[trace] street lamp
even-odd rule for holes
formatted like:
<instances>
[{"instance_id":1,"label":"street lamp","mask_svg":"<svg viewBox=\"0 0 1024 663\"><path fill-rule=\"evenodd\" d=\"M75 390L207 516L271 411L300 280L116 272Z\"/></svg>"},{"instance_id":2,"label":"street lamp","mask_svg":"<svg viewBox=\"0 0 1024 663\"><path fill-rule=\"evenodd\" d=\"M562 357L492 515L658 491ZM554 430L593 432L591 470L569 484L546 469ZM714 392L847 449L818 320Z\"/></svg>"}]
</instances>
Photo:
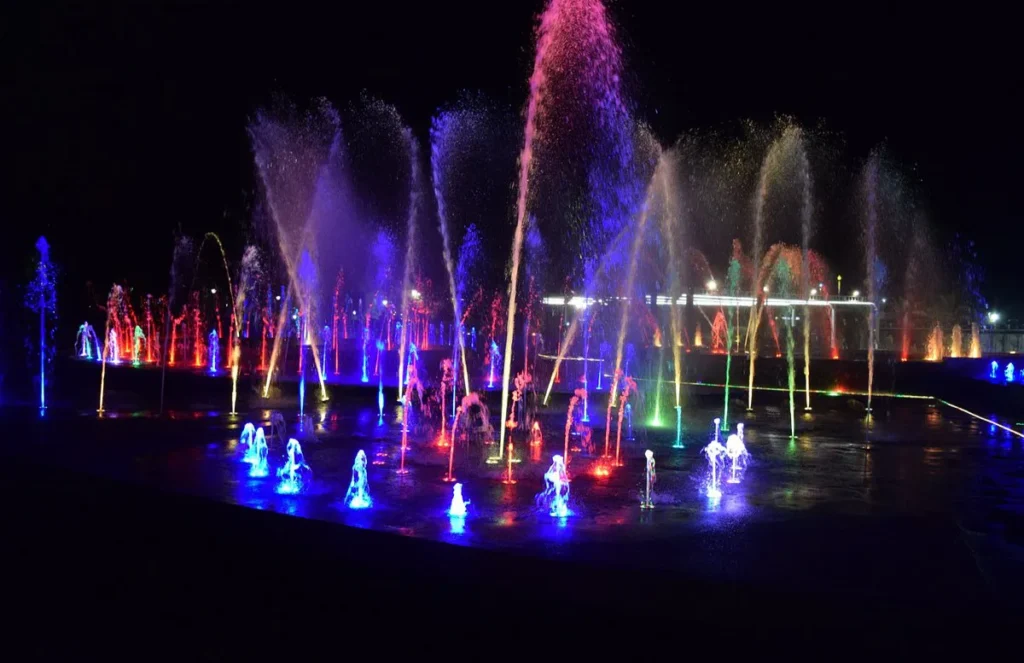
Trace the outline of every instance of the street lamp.
<instances>
[{"instance_id":1,"label":"street lamp","mask_svg":"<svg viewBox=\"0 0 1024 663\"><path fill-rule=\"evenodd\" d=\"M998 322L1000 318L1000 314L994 311L990 311L988 314L988 320L990 324L994 324Z\"/></svg>"},{"instance_id":2,"label":"street lamp","mask_svg":"<svg viewBox=\"0 0 1024 663\"><path fill-rule=\"evenodd\" d=\"M818 291L816 288L812 288L810 292L810 296L812 297L816 297L818 293Z\"/></svg>"},{"instance_id":3,"label":"street lamp","mask_svg":"<svg viewBox=\"0 0 1024 663\"><path fill-rule=\"evenodd\" d=\"M769 288L767 284L762 287L763 293L767 294L769 292Z\"/></svg>"},{"instance_id":4,"label":"street lamp","mask_svg":"<svg viewBox=\"0 0 1024 663\"><path fill-rule=\"evenodd\" d=\"M837 295L841 297L841 289L842 277L841 275L837 275Z\"/></svg>"},{"instance_id":5,"label":"street lamp","mask_svg":"<svg viewBox=\"0 0 1024 663\"><path fill-rule=\"evenodd\" d=\"M211 294L214 295L215 295L217 291L216 288L211 288L210 291Z\"/></svg>"},{"instance_id":6,"label":"street lamp","mask_svg":"<svg viewBox=\"0 0 1024 663\"><path fill-rule=\"evenodd\" d=\"M717 284L715 280L711 278L706 284L706 289L710 292L715 292L717 289Z\"/></svg>"},{"instance_id":7,"label":"street lamp","mask_svg":"<svg viewBox=\"0 0 1024 663\"><path fill-rule=\"evenodd\" d=\"M413 300L419 300L421 296L420 292L415 289L410 290L410 295Z\"/></svg>"},{"instance_id":8,"label":"street lamp","mask_svg":"<svg viewBox=\"0 0 1024 663\"><path fill-rule=\"evenodd\" d=\"M859 290L855 290L851 293L854 298L858 298L860 296L860 292Z\"/></svg>"}]
</instances>

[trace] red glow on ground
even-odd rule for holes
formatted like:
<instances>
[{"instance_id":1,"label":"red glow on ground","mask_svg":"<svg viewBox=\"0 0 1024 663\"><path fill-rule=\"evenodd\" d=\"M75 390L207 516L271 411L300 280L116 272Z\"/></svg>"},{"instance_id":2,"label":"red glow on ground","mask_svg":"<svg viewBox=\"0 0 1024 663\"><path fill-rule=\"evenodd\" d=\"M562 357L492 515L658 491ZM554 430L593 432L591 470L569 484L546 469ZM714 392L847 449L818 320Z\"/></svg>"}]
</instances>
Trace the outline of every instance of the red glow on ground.
<instances>
[{"instance_id":1,"label":"red glow on ground","mask_svg":"<svg viewBox=\"0 0 1024 663\"><path fill-rule=\"evenodd\" d=\"M611 472L609 467L605 465L596 465L592 471L592 474L594 477L603 478L609 477Z\"/></svg>"},{"instance_id":2,"label":"red glow on ground","mask_svg":"<svg viewBox=\"0 0 1024 663\"><path fill-rule=\"evenodd\" d=\"M839 359L839 352L837 348L833 348L831 352L831 357L834 361Z\"/></svg>"}]
</instances>

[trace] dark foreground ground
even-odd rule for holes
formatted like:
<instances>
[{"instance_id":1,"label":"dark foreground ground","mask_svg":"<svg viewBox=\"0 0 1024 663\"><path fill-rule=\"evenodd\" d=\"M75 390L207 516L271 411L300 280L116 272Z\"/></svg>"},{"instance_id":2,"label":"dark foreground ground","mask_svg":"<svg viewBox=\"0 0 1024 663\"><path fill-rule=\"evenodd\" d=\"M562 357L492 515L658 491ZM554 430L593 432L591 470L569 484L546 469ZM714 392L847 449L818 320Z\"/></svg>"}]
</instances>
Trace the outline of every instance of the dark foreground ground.
<instances>
[{"instance_id":1,"label":"dark foreground ground","mask_svg":"<svg viewBox=\"0 0 1024 663\"><path fill-rule=\"evenodd\" d=\"M43 655L65 652L147 660L169 656L177 660L273 656L390 658L399 651L439 651L451 658L552 656L553 647L638 657L820 648L906 645L909 651L940 649L951 639L992 638L1012 634L1022 618L1022 444L954 412L908 403L862 430L847 413L817 413L794 444L784 440L778 420L752 416L750 446L758 461L741 487L728 487L719 509L709 509L692 484L702 430L674 457L663 434L629 446L630 458L652 445L663 469L662 492L674 495L645 522L629 493L638 472L632 459L608 488L580 479L580 514L558 535L543 514L525 513L504 535L497 508L487 508L500 490L484 469L462 468L481 510L476 537L452 546L437 527L438 467L425 450L410 456L415 489L405 490L385 466L370 473L381 506L363 523L332 507L353 449L371 443L360 432L360 408L339 409L339 424L306 450L322 488L296 512L276 497L255 505L250 482L237 479L237 426L219 417L105 420L53 412L41 423L27 411L5 410L9 436L0 449L0 491L9 649ZM536 489L527 475L544 462L522 464L522 495L510 501L522 513ZM394 444L394 425L380 444Z\"/></svg>"}]
</instances>

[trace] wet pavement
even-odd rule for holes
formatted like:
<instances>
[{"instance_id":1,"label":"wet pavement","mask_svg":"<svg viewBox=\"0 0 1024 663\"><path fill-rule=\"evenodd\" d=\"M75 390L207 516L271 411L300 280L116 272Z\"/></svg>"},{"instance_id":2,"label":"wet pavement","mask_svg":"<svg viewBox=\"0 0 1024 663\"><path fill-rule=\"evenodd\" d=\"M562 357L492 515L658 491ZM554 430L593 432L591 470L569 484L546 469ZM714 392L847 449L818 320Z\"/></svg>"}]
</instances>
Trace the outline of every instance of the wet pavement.
<instances>
[{"instance_id":1,"label":"wet pavement","mask_svg":"<svg viewBox=\"0 0 1024 663\"><path fill-rule=\"evenodd\" d=\"M284 444L270 440L270 478L250 478L237 439L246 420L269 429L270 410L236 418L202 412L175 412L166 420L114 411L100 420L93 414L48 411L44 418L26 410L9 412L24 433L3 452L36 463L255 509L462 546L665 573L746 587L872 597L904 596L942 601L1013 598L1024 586L1024 439L932 401L886 401L868 418L853 404L837 398L821 400L813 414L798 413L798 435L790 440L788 410L762 405L749 415L734 405L746 427L746 445L752 458L739 483L723 483L720 499L707 495L707 463L699 452L709 439L717 408L695 404L683 411L684 449L672 449L675 429L635 427L635 440L622 442L623 465L602 478L594 472L605 460L570 454L572 517L556 519L534 502L552 454L563 452L564 410L539 414L545 440L541 449L516 438L515 484L502 483L506 466L483 462L498 446L457 447L454 471L471 503L465 521L446 516L452 488L441 480L447 470L448 450L435 447L435 433L410 432L405 475L399 474L401 437L400 408L389 409L379 425L375 402L312 411L317 430L302 445L315 478L302 495L279 495L274 471L284 462ZM352 511L343 502L357 450L366 450L373 509ZM658 464L653 511L640 510L645 448L653 451ZM595 444L604 446L603 413L592 411ZM296 412L285 412L294 435Z\"/></svg>"}]
</instances>

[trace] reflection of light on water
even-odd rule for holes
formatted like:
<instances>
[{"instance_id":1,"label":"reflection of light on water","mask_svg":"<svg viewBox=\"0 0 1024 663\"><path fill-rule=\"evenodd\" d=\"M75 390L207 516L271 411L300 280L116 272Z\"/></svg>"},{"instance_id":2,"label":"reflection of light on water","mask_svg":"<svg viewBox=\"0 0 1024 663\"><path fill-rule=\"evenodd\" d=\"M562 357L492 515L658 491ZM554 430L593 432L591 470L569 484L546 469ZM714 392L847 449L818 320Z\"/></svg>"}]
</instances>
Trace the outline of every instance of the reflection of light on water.
<instances>
[{"instance_id":1,"label":"reflection of light on water","mask_svg":"<svg viewBox=\"0 0 1024 663\"><path fill-rule=\"evenodd\" d=\"M291 495L298 494L300 491L298 484L287 479L280 482L275 490L278 494L285 495Z\"/></svg>"}]
</instances>

